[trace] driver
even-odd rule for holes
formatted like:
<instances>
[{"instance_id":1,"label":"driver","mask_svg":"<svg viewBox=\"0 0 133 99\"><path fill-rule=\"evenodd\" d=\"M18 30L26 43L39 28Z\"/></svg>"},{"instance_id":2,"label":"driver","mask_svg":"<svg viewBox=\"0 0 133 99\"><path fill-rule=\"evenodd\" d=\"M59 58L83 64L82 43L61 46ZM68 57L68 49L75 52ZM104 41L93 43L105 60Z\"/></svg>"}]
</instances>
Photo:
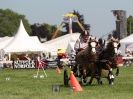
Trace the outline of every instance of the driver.
<instances>
[{"instance_id":1,"label":"driver","mask_svg":"<svg viewBox=\"0 0 133 99\"><path fill-rule=\"evenodd\" d=\"M76 54L87 47L90 36L89 37L89 33L86 29L83 33L82 32L79 38L79 40L78 38L75 44L74 47Z\"/></svg>"},{"instance_id":2,"label":"driver","mask_svg":"<svg viewBox=\"0 0 133 99\"><path fill-rule=\"evenodd\" d=\"M78 38L74 46L74 49L76 53L76 55L82 50L84 50L88 45L89 40L90 36L89 37L89 32L85 30L86 31L82 32L79 38L79 40ZM78 76L77 71L77 67L75 62L75 66L73 66L72 71L74 72L75 76Z\"/></svg>"}]
</instances>

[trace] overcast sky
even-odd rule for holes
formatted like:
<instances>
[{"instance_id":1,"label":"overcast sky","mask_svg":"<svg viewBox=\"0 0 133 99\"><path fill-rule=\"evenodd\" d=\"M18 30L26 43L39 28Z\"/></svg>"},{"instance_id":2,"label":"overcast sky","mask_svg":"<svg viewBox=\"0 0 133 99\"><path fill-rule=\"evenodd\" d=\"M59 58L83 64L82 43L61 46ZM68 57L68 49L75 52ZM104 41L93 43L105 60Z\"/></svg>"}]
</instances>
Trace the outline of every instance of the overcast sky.
<instances>
[{"instance_id":1,"label":"overcast sky","mask_svg":"<svg viewBox=\"0 0 133 99\"><path fill-rule=\"evenodd\" d=\"M28 19L30 24L37 23L46 23L54 25L59 25L62 21L63 15L74 10L80 11L79 12L79 13L84 15L85 23L90 24L91 26L91 34L99 37L106 34L115 29L115 18L112 13L111 10L125 10L127 13L127 18L129 15L133 15L133 0L0 0L0 8L5 9L9 8L10 9L20 14L22 14L26 16L26 19Z\"/></svg>"}]
</instances>

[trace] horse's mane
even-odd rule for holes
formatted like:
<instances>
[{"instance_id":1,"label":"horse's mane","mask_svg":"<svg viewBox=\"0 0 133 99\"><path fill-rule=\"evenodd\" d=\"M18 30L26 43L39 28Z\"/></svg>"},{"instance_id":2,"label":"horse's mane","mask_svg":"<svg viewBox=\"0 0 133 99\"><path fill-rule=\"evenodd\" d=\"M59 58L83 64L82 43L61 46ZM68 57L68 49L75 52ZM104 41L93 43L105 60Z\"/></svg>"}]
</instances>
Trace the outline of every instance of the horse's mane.
<instances>
[{"instance_id":1,"label":"horse's mane","mask_svg":"<svg viewBox=\"0 0 133 99\"><path fill-rule=\"evenodd\" d=\"M93 42L97 40L92 39L88 42L88 46L83 50L79 52L76 56L78 59L78 57L83 58L81 59L88 62L89 61L96 61L96 57L97 57L96 53L94 53L91 51L91 47L90 44L93 40ZM79 61L80 61L80 60L79 59Z\"/></svg>"},{"instance_id":2,"label":"horse's mane","mask_svg":"<svg viewBox=\"0 0 133 99\"><path fill-rule=\"evenodd\" d=\"M113 51L112 49L115 48L113 46L113 42L109 41L111 42L108 42L106 46L106 50Z\"/></svg>"},{"instance_id":3,"label":"horse's mane","mask_svg":"<svg viewBox=\"0 0 133 99\"><path fill-rule=\"evenodd\" d=\"M115 53L113 43L113 41L109 41L107 44L105 49L103 49L99 56L99 58L100 60L105 59L110 59L114 57Z\"/></svg>"}]
</instances>

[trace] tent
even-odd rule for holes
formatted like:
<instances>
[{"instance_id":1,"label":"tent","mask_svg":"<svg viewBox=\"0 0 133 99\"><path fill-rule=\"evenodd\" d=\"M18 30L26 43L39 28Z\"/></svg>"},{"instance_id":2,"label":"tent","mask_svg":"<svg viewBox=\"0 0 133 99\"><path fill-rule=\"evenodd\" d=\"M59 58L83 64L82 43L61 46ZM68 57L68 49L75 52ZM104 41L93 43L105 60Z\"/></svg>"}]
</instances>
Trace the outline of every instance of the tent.
<instances>
[{"instance_id":1,"label":"tent","mask_svg":"<svg viewBox=\"0 0 133 99\"><path fill-rule=\"evenodd\" d=\"M127 47L126 46L127 50L133 51L133 43L131 45L130 43Z\"/></svg>"},{"instance_id":2,"label":"tent","mask_svg":"<svg viewBox=\"0 0 133 99\"><path fill-rule=\"evenodd\" d=\"M80 34L81 33L73 33L71 34L67 34L63 36L57 38L46 42L42 44L44 45L43 46L47 48L46 50L50 52L50 53L55 52L57 53L58 49L65 49L68 54L72 49L73 51L74 44L71 44L72 42L75 43L78 38L79 38Z\"/></svg>"},{"instance_id":3,"label":"tent","mask_svg":"<svg viewBox=\"0 0 133 99\"><path fill-rule=\"evenodd\" d=\"M20 25L16 34L14 37L3 49L5 52L6 53L14 53L29 52L40 52L44 51L44 49L39 41L40 40L36 37L31 38L26 31L23 25L22 19L20 22Z\"/></svg>"},{"instance_id":4,"label":"tent","mask_svg":"<svg viewBox=\"0 0 133 99\"><path fill-rule=\"evenodd\" d=\"M5 46L9 44L9 43L13 38L14 37L10 37L6 36L7 37L2 37L0 40L0 50L2 50Z\"/></svg>"},{"instance_id":5,"label":"tent","mask_svg":"<svg viewBox=\"0 0 133 99\"><path fill-rule=\"evenodd\" d=\"M130 35L120 40L121 43L133 43L133 34Z\"/></svg>"},{"instance_id":6,"label":"tent","mask_svg":"<svg viewBox=\"0 0 133 99\"><path fill-rule=\"evenodd\" d=\"M67 47L66 52L70 55L72 54L70 53L75 53L74 46L76 42L69 42Z\"/></svg>"},{"instance_id":7,"label":"tent","mask_svg":"<svg viewBox=\"0 0 133 99\"><path fill-rule=\"evenodd\" d=\"M127 47L132 44L133 44L133 34L130 35L120 40L121 46L120 48L122 55L125 55L126 50L127 52Z\"/></svg>"}]
</instances>

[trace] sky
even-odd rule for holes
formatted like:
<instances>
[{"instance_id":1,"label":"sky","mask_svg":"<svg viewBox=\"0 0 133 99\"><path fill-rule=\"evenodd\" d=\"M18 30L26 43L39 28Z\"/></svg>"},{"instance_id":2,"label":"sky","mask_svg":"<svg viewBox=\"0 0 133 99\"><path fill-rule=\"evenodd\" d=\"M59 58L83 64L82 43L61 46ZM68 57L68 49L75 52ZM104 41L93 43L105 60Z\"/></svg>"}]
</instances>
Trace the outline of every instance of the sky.
<instances>
[{"instance_id":1,"label":"sky","mask_svg":"<svg viewBox=\"0 0 133 99\"><path fill-rule=\"evenodd\" d=\"M58 27L62 21L64 13L65 14L69 12L73 12L73 10L75 10L79 12L80 14L84 15L85 23L90 24L91 28L91 33L89 34L96 36L96 37L100 37L105 35L109 33L116 28L115 23L115 18L113 15L112 10L125 10L127 14L127 18L129 15L133 15L133 0L0 0L0 9L10 9L20 14L25 15L28 20L30 24L39 23L47 23L53 25L57 25Z\"/></svg>"}]
</instances>

